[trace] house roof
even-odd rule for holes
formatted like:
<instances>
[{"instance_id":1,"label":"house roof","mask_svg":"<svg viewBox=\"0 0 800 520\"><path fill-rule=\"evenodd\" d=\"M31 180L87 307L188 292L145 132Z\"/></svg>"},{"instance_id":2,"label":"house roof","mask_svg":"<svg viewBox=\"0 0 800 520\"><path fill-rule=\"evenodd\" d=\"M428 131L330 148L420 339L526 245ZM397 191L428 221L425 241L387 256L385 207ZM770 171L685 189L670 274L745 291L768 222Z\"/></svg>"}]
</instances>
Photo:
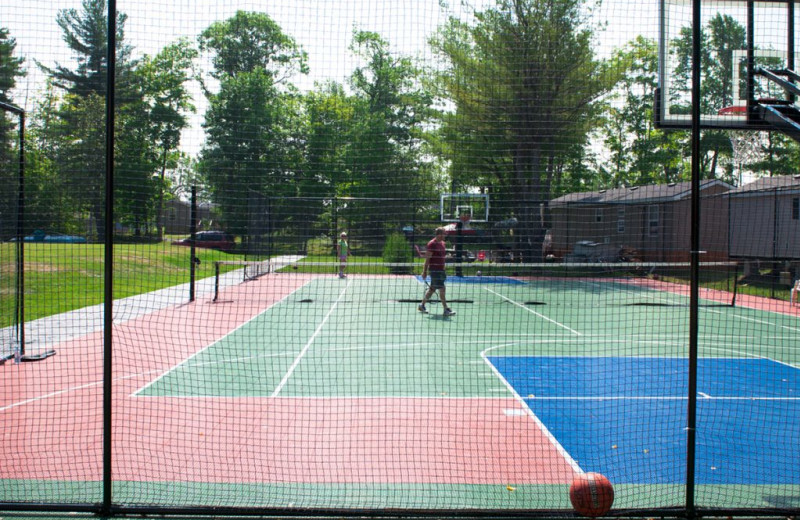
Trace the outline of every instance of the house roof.
<instances>
[{"instance_id":1,"label":"house roof","mask_svg":"<svg viewBox=\"0 0 800 520\"><path fill-rule=\"evenodd\" d=\"M691 182L676 183L618 188L589 192L568 194L550 201L550 206L574 203L596 204L621 203L664 202L685 199L691 195ZM734 186L719 180L706 180L701 182L700 190L705 190L713 186L721 186L727 190L731 190Z\"/></svg>"},{"instance_id":2,"label":"house roof","mask_svg":"<svg viewBox=\"0 0 800 520\"><path fill-rule=\"evenodd\" d=\"M794 176L783 176L761 177L732 191L732 195L743 195L747 194L751 195L755 192L762 191L791 190L800 190L800 175Z\"/></svg>"}]
</instances>

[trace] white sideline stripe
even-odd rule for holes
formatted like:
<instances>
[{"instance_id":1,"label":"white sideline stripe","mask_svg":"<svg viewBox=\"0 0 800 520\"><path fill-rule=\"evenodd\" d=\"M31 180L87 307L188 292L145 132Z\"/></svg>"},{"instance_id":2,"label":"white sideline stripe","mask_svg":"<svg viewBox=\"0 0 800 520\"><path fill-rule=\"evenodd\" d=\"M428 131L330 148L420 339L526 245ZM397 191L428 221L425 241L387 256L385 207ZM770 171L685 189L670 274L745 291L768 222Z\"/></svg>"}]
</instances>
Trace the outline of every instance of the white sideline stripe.
<instances>
[{"instance_id":1,"label":"white sideline stripe","mask_svg":"<svg viewBox=\"0 0 800 520\"><path fill-rule=\"evenodd\" d=\"M36 402L64 394L102 385L104 381L96 381L91 383L70 387L64 389L14 403L1 407L0 408L0 413L19 406ZM115 382L144 376L157 371L151 371L147 372L139 373L113 378Z\"/></svg>"},{"instance_id":2,"label":"white sideline stripe","mask_svg":"<svg viewBox=\"0 0 800 520\"><path fill-rule=\"evenodd\" d=\"M676 401L687 400L688 396L542 396L544 397L534 396L527 399L542 401L624 401L628 400L633 401ZM698 396L706 400L723 401L800 401L800 397L766 397L744 396L712 396L698 391Z\"/></svg>"},{"instance_id":3,"label":"white sideline stripe","mask_svg":"<svg viewBox=\"0 0 800 520\"><path fill-rule=\"evenodd\" d=\"M548 317L534 311L524 306L524 305L496 292L489 288L485 288L488 292L492 293L517 306L541 318L565 329L569 331L578 336L582 336L581 333L567 326Z\"/></svg>"},{"instance_id":4,"label":"white sideline stripe","mask_svg":"<svg viewBox=\"0 0 800 520\"><path fill-rule=\"evenodd\" d=\"M307 282L289 293L282 298L255 315L227 333L218 339L212 342L196 352L176 365L172 367L133 393L132 396L138 396L139 393L144 391L169 374L185 366L193 359L210 348L259 317L303 288L311 282ZM190 366L198 366L202 364L198 364Z\"/></svg>"},{"instance_id":5,"label":"white sideline stripe","mask_svg":"<svg viewBox=\"0 0 800 520\"><path fill-rule=\"evenodd\" d=\"M744 321L748 321L760 324L768 325L774 327L779 327L791 331L796 332L800 331L800 329L794 327L790 327L785 325L781 325L768 321L761 320L738 315L734 315L735 318ZM720 312L708 309L705 309L709 312L717 314L724 314Z\"/></svg>"},{"instance_id":6,"label":"white sideline stripe","mask_svg":"<svg viewBox=\"0 0 800 520\"><path fill-rule=\"evenodd\" d=\"M573 469L577 473L581 475L584 471L538 417L531 409L526 402L516 391L508 381L487 358L487 352L495 349L504 347L506 345L496 345L481 352L481 356L485 362L489 367L503 383L540 429L556 450Z\"/></svg>"},{"instance_id":7,"label":"white sideline stripe","mask_svg":"<svg viewBox=\"0 0 800 520\"><path fill-rule=\"evenodd\" d=\"M310 348L312 344L342 299L348 288L351 282L350 282L349 278L347 283L340 293L340 294L304 347L298 355L279 384L275 389L271 395L271 397L276 397L281 391L288 381L294 371Z\"/></svg>"},{"instance_id":8,"label":"white sideline stripe","mask_svg":"<svg viewBox=\"0 0 800 520\"><path fill-rule=\"evenodd\" d=\"M102 381L100 382L95 382L68 388L47 394L28 399L7 405L3 407L0 407L0 412L19 406L35 402L67 393L101 385Z\"/></svg>"}]
</instances>

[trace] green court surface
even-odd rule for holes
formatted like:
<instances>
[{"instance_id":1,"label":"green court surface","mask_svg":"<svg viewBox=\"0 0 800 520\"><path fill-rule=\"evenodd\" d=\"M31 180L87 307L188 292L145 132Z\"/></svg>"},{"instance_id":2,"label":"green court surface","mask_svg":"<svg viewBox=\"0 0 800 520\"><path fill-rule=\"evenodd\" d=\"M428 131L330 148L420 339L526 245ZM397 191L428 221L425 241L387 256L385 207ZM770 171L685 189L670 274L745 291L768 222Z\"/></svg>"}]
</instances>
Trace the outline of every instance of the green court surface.
<instances>
[{"instance_id":1,"label":"green court surface","mask_svg":"<svg viewBox=\"0 0 800 520\"><path fill-rule=\"evenodd\" d=\"M424 315L416 308L427 286L417 276L352 273L347 277L288 269L222 292L217 302L198 302L194 308L203 315L186 326L228 329L172 363L131 380L118 409L121 453L115 484L115 499L143 505L361 509L569 509L568 485L578 471L600 471L610 476L616 492L615 509L679 507L685 503L685 435L688 371L663 372L661 361L689 360L689 296L684 285L650 276L638 278L589 272L571 276L512 273L448 278L446 295L457 315L445 319L436 295ZM700 470L696 500L701 506L733 508L796 507L800 480L780 462L796 459L793 448L762 438L757 426L767 418L790 429L787 439L794 439L800 359L798 317L763 302L732 305L732 294L701 290L698 345L700 358L712 363L703 377L715 388L737 386L724 374L732 368L742 374L740 394L702 395L700 462L721 465ZM4 479L7 499L29 501L40 495L95 501L102 493L97 480L16 478ZM739 455L720 460L727 438L745 437L750 476L724 471ZM248 318L239 317L238 305L268 301ZM153 350L172 348L153 336ZM786 384L772 382L778 366ZM773 389L768 397L757 393L761 387ZM746 403L769 404L765 412Z\"/></svg>"}]
</instances>

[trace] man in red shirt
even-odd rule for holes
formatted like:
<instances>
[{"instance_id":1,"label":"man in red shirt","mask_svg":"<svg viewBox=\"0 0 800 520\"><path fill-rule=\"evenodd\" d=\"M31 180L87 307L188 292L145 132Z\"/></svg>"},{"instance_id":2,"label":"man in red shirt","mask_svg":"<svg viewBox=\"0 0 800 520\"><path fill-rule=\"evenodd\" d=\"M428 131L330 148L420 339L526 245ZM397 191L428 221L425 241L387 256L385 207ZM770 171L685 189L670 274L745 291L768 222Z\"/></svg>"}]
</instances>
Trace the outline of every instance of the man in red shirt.
<instances>
[{"instance_id":1,"label":"man in red shirt","mask_svg":"<svg viewBox=\"0 0 800 520\"><path fill-rule=\"evenodd\" d=\"M429 270L431 277L431 282L418 308L421 313L427 313L426 304L435 291L438 290L441 302L444 309L444 316L452 316L457 314L448 307L445 294L446 293L445 282L446 277L445 270L445 259L446 255L445 238L445 229L439 226L435 231L435 237L429 241L426 247L426 258L423 268L422 279L426 280Z\"/></svg>"}]
</instances>

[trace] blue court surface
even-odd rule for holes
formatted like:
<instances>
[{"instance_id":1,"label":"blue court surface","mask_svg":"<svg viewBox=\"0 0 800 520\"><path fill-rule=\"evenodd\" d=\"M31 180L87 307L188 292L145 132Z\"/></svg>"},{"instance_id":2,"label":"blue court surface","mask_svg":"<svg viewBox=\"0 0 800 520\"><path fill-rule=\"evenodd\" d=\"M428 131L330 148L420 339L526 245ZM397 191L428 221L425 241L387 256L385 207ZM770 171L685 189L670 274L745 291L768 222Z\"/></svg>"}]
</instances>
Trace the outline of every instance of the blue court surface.
<instances>
[{"instance_id":1,"label":"blue court surface","mask_svg":"<svg viewBox=\"0 0 800 520\"><path fill-rule=\"evenodd\" d=\"M686 480L688 360L684 358L596 357L498 357L487 358L571 459L584 470L601 472L615 483L646 484L681 484ZM702 358L698 362L698 382L696 484L800 484L800 452L792 441L800 431L800 369L768 359Z\"/></svg>"}]
</instances>

